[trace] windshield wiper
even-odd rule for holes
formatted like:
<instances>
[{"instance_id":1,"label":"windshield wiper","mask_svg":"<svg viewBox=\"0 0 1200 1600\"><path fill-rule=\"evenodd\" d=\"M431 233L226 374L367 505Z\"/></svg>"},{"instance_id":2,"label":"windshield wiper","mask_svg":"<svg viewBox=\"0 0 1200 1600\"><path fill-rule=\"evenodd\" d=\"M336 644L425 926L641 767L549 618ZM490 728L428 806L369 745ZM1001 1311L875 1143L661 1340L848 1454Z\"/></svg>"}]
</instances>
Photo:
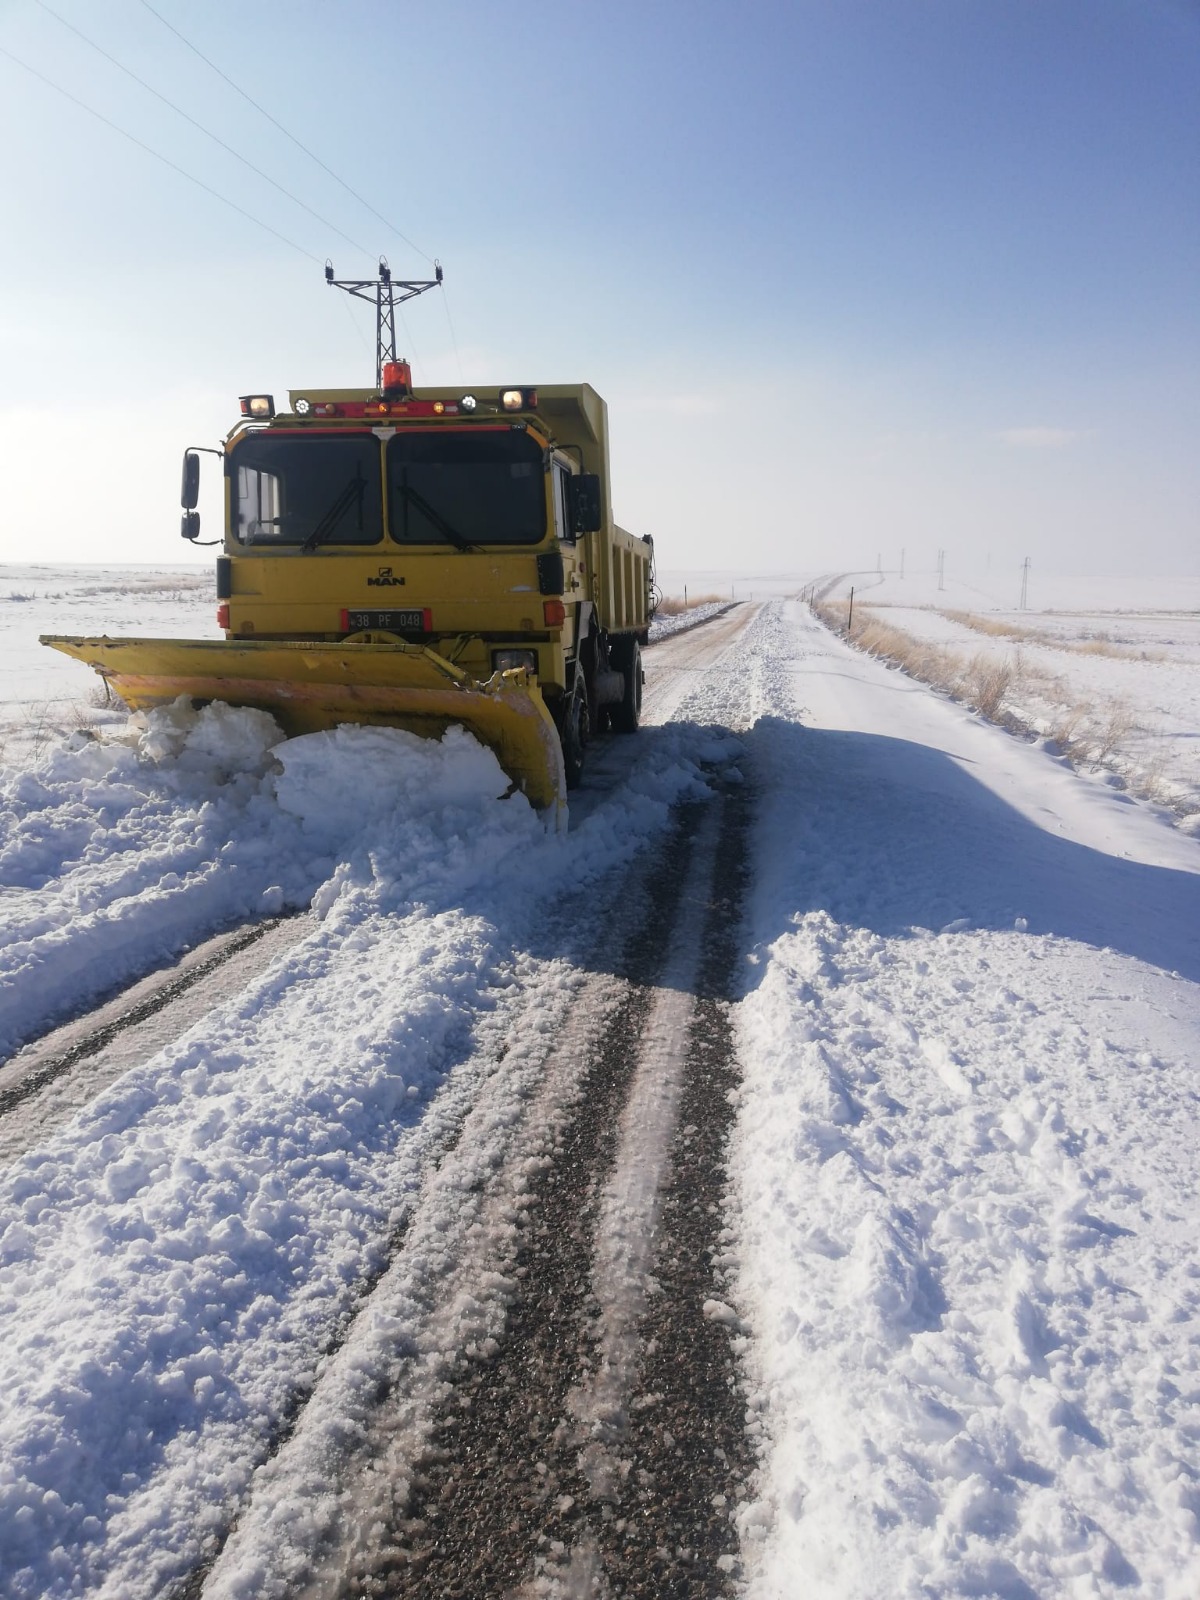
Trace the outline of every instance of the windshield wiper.
<instances>
[{"instance_id":1,"label":"windshield wiper","mask_svg":"<svg viewBox=\"0 0 1200 1600\"><path fill-rule=\"evenodd\" d=\"M362 500L365 489L365 482L360 468L356 468L355 475L340 492L323 515L301 547L304 552L313 551L333 533L347 511L357 500L361 525Z\"/></svg>"},{"instance_id":2,"label":"windshield wiper","mask_svg":"<svg viewBox=\"0 0 1200 1600\"><path fill-rule=\"evenodd\" d=\"M460 550L466 552L478 552L479 547L468 540L457 530L416 490L406 485L397 485L401 497L407 502L411 502L443 537Z\"/></svg>"}]
</instances>

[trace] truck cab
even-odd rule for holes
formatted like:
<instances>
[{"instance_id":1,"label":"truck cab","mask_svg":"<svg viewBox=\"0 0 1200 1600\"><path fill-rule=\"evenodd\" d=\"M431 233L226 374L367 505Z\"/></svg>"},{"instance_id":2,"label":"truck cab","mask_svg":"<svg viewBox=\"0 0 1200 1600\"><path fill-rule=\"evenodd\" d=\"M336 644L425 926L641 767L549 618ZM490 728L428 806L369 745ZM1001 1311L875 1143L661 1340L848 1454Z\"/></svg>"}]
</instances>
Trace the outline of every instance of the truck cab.
<instances>
[{"instance_id":1,"label":"truck cab","mask_svg":"<svg viewBox=\"0 0 1200 1600\"><path fill-rule=\"evenodd\" d=\"M641 687L640 647L645 643L653 602L653 545L614 526L609 500L607 409L589 384L486 389L412 388L407 363L394 363L378 390L292 390L287 411L276 411L272 396L243 396L242 418L224 442L225 537L218 569L219 620L229 641L399 642L427 647L479 682L521 668L536 681L563 740L568 783L578 781L584 744L598 726L637 727Z\"/></svg>"}]
</instances>

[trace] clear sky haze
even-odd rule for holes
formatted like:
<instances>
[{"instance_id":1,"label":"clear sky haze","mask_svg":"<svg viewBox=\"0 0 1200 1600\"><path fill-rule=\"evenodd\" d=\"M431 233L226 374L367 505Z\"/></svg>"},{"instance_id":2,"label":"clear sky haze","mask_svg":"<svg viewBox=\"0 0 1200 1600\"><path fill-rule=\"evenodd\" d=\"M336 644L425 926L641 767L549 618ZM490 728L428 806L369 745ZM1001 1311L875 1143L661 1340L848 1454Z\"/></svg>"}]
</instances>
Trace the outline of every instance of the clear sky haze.
<instances>
[{"instance_id":1,"label":"clear sky haze","mask_svg":"<svg viewBox=\"0 0 1200 1600\"><path fill-rule=\"evenodd\" d=\"M178 539L178 462L184 445L220 443L243 392L371 382L373 313L325 287L321 264L369 277L381 252L399 275L425 276L439 257L447 287L407 307L402 339L419 383L592 382L610 403L615 510L626 527L654 534L663 566L771 571L910 565L1007 565L1086 573L1196 573L1200 505L1200 6L1195 0L823 0L819 3L498 6L493 3L229 0L0 0L0 136L3 146L0 336L0 560L210 561ZM374 208L363 205L188 48L187 39ZM74 28L293 195L291 200L96 51ZM210 468L204 533L217 535L216 471ZM174 164L172 168L59 93L60 89Z\"/></svg>"}]
</instances>

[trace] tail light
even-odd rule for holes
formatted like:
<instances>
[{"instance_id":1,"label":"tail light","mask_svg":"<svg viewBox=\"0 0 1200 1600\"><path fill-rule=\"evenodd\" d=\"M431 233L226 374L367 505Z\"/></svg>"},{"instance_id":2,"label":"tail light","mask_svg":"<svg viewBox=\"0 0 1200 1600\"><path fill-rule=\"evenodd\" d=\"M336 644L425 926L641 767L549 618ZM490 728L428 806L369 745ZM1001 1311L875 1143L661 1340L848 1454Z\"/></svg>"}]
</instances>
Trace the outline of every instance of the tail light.
<instances>
[{"instance_id":1,"label":"tail light","mask_svg":"<svg viewBox=\"0 0 1200 1600\"><path fill-rule=\"evenodd\" d=\"M217 625L222 629L228 631L231 625L230 620L230 606L228 602L223 602L217 606Z\"/></svg>"}]
</instances>

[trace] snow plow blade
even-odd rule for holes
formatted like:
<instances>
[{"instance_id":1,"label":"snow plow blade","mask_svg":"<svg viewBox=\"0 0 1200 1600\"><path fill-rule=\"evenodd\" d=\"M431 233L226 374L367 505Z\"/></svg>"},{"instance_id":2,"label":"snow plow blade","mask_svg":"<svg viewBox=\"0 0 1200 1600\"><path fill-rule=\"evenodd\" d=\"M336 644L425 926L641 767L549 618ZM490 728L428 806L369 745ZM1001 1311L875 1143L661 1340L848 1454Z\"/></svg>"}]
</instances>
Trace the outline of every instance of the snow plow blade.
<instances>
[{"instance_id":1,"label":"snow plow blade","mask_svg":"<svg viewBox=\"0 0 1200 1600\"><path fill-rule=\"evenodd\" d=\"M450 725L461 724L495 753L502 768L536 808L550 810L555 828L566 826L566 778L558 734L537 684L523 669L496 674L481 683L428 647L401 642L201 641L42 636L40 642L92 666L131 710L146 710L173 702L179 695L271 712L290 737L347 723L395 726L425 737L439 737Z\"/></svg>"}]
</instances>

